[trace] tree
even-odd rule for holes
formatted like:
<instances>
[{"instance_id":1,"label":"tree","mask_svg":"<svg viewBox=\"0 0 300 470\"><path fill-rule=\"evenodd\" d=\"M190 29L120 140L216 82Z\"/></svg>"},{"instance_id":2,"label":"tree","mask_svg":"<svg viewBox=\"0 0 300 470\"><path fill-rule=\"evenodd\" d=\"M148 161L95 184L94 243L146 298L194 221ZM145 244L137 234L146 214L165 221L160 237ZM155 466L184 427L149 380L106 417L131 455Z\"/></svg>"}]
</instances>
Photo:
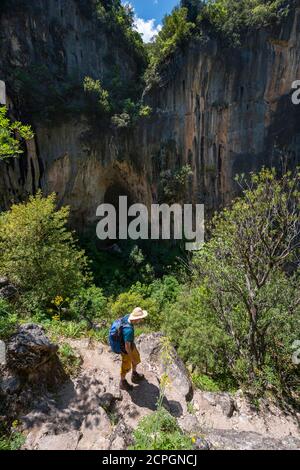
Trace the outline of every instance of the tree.
<instances>
[{"instance_id":1,"label":"tree","mask_svg":"<svg viewBox=\"0 0 300 470\"><path fill-rule=\"evenodd\" d=\"M165 16L163 22L163 26L157 37L153 46L149 51L152 64L158 64L168 57L177 47L185 43L191 36L192 31L195 25L187 19L188 13L187 8L182 8L176 7L170 15Z\"/></svg>"},{"instance_id":2,"label":"tree","mask_svg":"<svg viewBox=\"0 0 300 470\"><path fill-rule=\"evenodd\" d=\"M202 0L181 0L181 7L186 8L188 12L187 17L189 21L195 22L199 13L202 9L206 3Z\"/></svg>"},{"instance_id":3,"label":"tree","mask_svg":"<svg viewBox=\"0 0 300 470\"><path fill-rule=\"evenodd\" d=\"M253 380L259 378L266 381L273 374L274 382L278 381L287 383L296 373L296 368L292 365L291 350L293 341L299 338L300 305L299 282L300 278L299 261L300 233L300 173L288 173L278 179L274 170L263 169L258 175L252 174L250 184L241 178L240 183L243 188L243 196L235 201L231 209L226 209L214 218L212 228L212 237L195 257L195 272L196 280L205 286L207 294L206 301L214 315L215 321L235 344L236 356L234 368L237 375L242 374L244 380Z\"/></svg>"},{"instance_id":4,"label":"tree","mask_svg":"<svg viewBox=\"0 0 300 470\"><path fill-rule=\"evenodd\" d=\"M92 108L97 112L97 107L100 112L105 114L109 113L111 108L109 100L109 92L102 87L100 80L95 80L88 76L85 77L83 85L85 93L88 95Z\"/></svg>"},{"instance_id":5,"label":"tree","mask_svg":"<svg viewBox=\"0 0 300 470\"><path fill-rule=\"evenodd\" d=\"M58 295L63 297L74 295L79 288L83 287L89 278L88 269L88 262L83 252L76 245L73 235L66 227L69 211L66 206L56 211L56 199L54 194L44 198L40 192L35 196L31 196L27 202L12 206L11 210L0 215L0 276L7 276L17 287L22 295L29 299L32 305L45 306Z\"/></svg>"},{"instance_id":6,"label":"tree","mask_svg":"<svg viewBox=\"0 0 300 470\"><path fill-rule=\"evenodd\" d=\"M29 140L33 138L33 133L30 126L23 125L18 121L13 122L8 118L7 113L7 108L0 105L0 160L4 160L10 157L15 157L23 153L23 151L21 148L21 143L22 139Z\"/></svg>"},{"instance_id":7,"label":"tree","mask_svg":"<svg viewBox=\"0 0 300 470\"><path fill-rule=\"evenodd\" d=\"M204 20L211 24L215 29L228 39L231 44L236 45L240 45L241 39L241 33L248 28L255 27L264 27L278 22L287 15L292 3L286 0L209 0L200 13L198 19L200 23Z\"/></svg>"}]
</instances>

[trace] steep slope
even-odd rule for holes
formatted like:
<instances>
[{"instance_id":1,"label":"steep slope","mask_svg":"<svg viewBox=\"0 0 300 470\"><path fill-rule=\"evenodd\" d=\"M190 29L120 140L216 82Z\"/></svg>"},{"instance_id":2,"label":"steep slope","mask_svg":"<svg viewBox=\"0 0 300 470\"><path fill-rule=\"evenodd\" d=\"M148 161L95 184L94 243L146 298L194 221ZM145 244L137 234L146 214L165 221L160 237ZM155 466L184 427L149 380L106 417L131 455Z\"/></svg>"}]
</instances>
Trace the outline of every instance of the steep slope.
<instances>
[{"instance_id":1,"label":"steep slope","mask_svg":"<svg viewBox=\"0 0 300 470\"><path fill-rule=\"evenodd\" d=\"M0 380L0 394L4 392L8 403L15 403L19 410L18 416L19 428L26 435L25 449L40 450L90 450L125 449L133 443L133 432L141 419L156 410L162 374L167 371L169 383L166 389L163 405L176 418L182 430L189 435L195 437L197 442L194 448L225 449L300 449L300 437L297 416L290 413L284 413L273 401L261 400L259 412L252 407L241 391L234 395L226 393L211 393L192 390L189 374L174 350L172 367L166 369L161 352L161 333L140 336L137 343L142 359L141 368L147 378L130 392L119 392L119 383L120 357L112 353L107 346L87 339L67 341L82 359L80 373L75 377L67 377L59 382L60 373L58 358L42 356L43 361L37 362L40 349L35 342L38 334L39 344L42 338L44 343L48 340L36 325L23 326L23 333L19 332L10 342L19 348L13 347L14 368L9 370L9 375ZM44 383L46 371L56 377L58 383L47 388ZM23 374L21 383L16 370L16 363L20 368L24 362L26 356L27 376ZM22 409L23 397L29 397L26 409ZM8 355L10 364L12 355ZM12 349L8 342L8 350ZM47 345L49 355L49 341Z\"/></svg>"}]
</instances>

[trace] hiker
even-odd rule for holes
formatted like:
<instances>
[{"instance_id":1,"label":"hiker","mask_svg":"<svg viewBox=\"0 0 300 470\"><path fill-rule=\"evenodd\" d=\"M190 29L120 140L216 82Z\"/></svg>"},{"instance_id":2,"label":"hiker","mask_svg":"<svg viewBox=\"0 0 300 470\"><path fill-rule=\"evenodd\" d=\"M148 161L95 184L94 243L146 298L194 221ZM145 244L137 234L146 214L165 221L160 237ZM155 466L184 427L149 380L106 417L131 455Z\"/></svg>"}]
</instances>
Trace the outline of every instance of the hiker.
<instances>
[{"instance_id":1,"label":"hiker","mask_svg":"<svg viewBox=\"0 0 300 470\"><path fill-rule=\"evenodd\" d=\"M126 375L132 369L131 381L135 384L139 383L144 379L144 375L137 372L137 366L141 361L139 353L134 342L134 326L142 322L148 315L147 311L143 310L139 307L138 307L133 310L131 314L127 315L120 319L115 321L112 326L110 331L109 340L112 351L122 356L121 372L120 389L123 390L129 391L133 390L133 386L126 381Z\"/></svg>"}]
</instances>

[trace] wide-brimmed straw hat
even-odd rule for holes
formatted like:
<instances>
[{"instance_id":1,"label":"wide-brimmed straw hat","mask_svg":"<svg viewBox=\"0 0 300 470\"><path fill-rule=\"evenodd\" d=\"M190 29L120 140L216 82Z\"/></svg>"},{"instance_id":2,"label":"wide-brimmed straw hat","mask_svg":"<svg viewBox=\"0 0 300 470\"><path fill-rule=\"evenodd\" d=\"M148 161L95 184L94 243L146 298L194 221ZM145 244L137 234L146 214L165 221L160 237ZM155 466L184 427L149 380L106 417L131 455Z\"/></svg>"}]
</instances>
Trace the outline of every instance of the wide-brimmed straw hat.
<instances>
[{"instance_id":1,"label":"wide-brimmed straw hat","mask_svg":"<svg viewBox=\"0 0 300 470\"><path fill-rule=\"evenodd\" d=\"M138 320L146 318L148 316L148 312L146 310L142 310L139 306L132 311L132 312L129 317L129 321L134 320Z\"/></svg>"}]
</instances>

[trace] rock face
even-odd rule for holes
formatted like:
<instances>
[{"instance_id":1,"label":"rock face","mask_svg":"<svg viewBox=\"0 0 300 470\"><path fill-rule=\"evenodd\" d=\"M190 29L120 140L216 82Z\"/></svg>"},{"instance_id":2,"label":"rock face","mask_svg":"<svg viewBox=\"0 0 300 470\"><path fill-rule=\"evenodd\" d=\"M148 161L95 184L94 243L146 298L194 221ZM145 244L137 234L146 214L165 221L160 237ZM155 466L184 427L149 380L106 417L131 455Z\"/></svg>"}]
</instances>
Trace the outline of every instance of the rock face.
<instances>
[{"instance_id":1,"label":"rock face","mask_svg":"<svg viewBox=\"0 0 300 470\"><path fill-rule=\"evenodd\" d=\"M164 347L163 344L163 335L159 333L153 333L149 335L141 335L137 341L137 346L140 352L142 361L149 367L156 372L158 376L162 376L165 372L167 374L173 388L181 394L184 400L190 401L192 397L193 393L191 380L185 367L172 345L167 345L167 358L165 352L163 352Z\"/></svg>"},{"instance_id":2,"label":"rock face","mask_svg":"<svg viewBox=\"0 0 300 470\"><path fill-rule=\"evenodd\" d=\"M193 170L193 176L187 197L191 200L204 202L207 209L228 203L236 191L234 176L238 173L258 170L262 165L282 166L282 158L287 164L295 164L300 161L300 106L292 105L291 88L295 78L300 76L300 9L296 8L279 31L260 30L244 38L245 45L241 48L227 49L219 42L209 39L191 43L183 54L177 54L165 68L160 84L146 94L146 101L156 111L149 125L140 129L144 145L141 149L142 161L149 161L151 155L157 166L152 165L153 184L157 184L157 173L189 162Z\"/></svg>"},{"instance_id":3,"label":"rock face","mask_svg":"<svg viewBox=\"0 0 300 470\"><path fill-rule=\"evenodd\" d=\"M5 362L0 367L0 423L9 423L11 419L30 407L30 405L34 399L34 396L44 394L50 385L55 387L66 379L65 374L56 354L58 347L49 341L42 328L34 324L23 324L18 330L10 339L5 346Z\"/></svg>"},{"instance_id":4,"label":"rock face","mask_svg":"<svg viewBox=\"0 0 300 470\"><path fill-rule=\"evenodd\" d=\"M8 368L19 373L26 373L32 375L45 364L49 362L55 355L58 349L58 346L51 343L40 326L33 324L26 324L19 327L18 331L10 340L7 347L7 354L8 358L7 363Z\"/></svg>"},{"instance_id":5,"label":"rock face","mask_svg":"<svg viewBox=\"0 0 300 470\"><path fill-rule=\"evenodd\" d=\"M96 207L103 202L114 202L119 195L127 195L131 201L149 204L159 200L159 183L161 171L174 171L187 163L191 165L193 173L186 191L186 201L205 203L207 210L214 209L230 200L236 191L234 174L258 169L263 165L295 165L300 159L300 106L293 105L291 99L291 85L300 75L300 9L295 8L282 26L276 30L260 30L246 37L244 46L236 49L225 48L220 41L213 39L192 42L183 52L178 52L162 71L160 84L144 93L145 102L153 108L152 118L140 121L135 130L90 129L80 115L60 123L58 119L48 124L34 119L35 141L28 142L26 156L12 162L0 165L0 206L4 208L40 187L46 192L56 191L60 203L70 204L73 223L79 229L96 220ZM53 77L74 73L81 78L87 75L103 77L107 70L105 58L108 53L118 66L125 81L135 81L136 66L132 57L110 38L80 11L76 0L50 0L45 8L41 8L41 0L36 0L23 12L12 9L0 17L0 28L3 39L0 48L0 73L6 81L7 60L13 66L45 64ZM7 82L8 101L18 111L18 95Z\"/></svg>"},{"instance_id":6,"label":"rock face","mask_svg":"<svg viewBox=\"0 0 300 470\"><path fill-rule=\"evenodd\" d=\"M86 76L108 81L120 80L126 88L137 84L139 62L123 41L112 30L108 33L103 24L96 20L95 2L91 0L58 0L23 2L12 0L7 8L0 6L0 78L6 83L7 104L15 118L28 119L34 128L35 139L27 143L24 155L20 158L0 164L0 210L6 208L42 187L45 193L56 192L60 201L72 205L73 223L79 227L95 219L96 208L112 185L127 188L127 179L136 184L135 196L145 191L140 175L140 169L132 156L124 132L117 135L107 127L104 132L101 118L93 130L80 110L80 99L70 102L70 93L75 87L79 95L83 85L83 81ZM30 109L22 102L24 85L25 95L32 96ZM45 98L47 102L47 108L54 108L55 115L48 116L46 108L39 100ZM59 107L63 104L72 105L74 109L66 114ZM57 101L57 92L64 92L63 96Z\"/></svg>"}]
</instances>

